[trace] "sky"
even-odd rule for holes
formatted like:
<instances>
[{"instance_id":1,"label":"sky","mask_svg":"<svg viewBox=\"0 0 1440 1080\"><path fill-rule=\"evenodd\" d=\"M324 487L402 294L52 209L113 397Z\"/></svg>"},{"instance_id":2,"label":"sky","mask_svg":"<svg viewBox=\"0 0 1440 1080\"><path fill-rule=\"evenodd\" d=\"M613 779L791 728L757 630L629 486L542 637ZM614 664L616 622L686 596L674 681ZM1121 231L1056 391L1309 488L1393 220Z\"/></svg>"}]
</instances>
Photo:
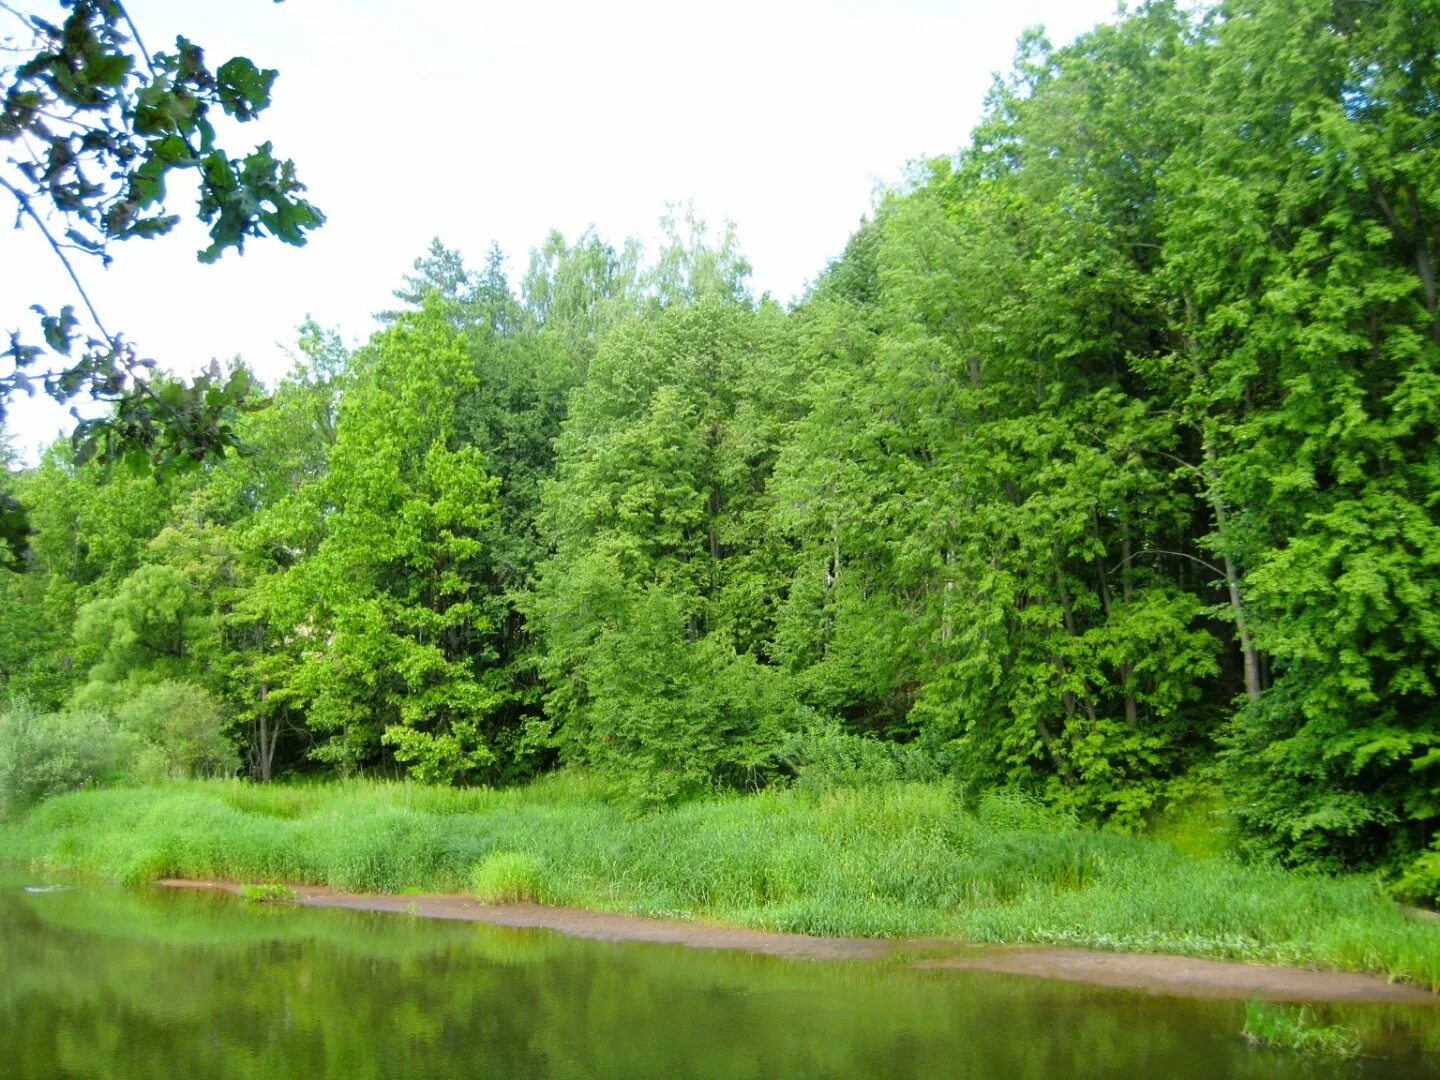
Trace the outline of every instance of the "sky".
<instances>
[{"instance_id":1,"label":"sky","mask_svg":"<svg viewBox=\"0 0 1440 1080\"><path fill-rule=\"evenodd\" d=\"M734 221L756 292L792 301L840 251L882 187L899 182L908 162L957 150L978 120L994 73L1008 70L1017 38L1028 27L1042 24L1057 45L1115 15L1116 0L731 0L723 4L644 0L410 0L131 0L126 6L151 51L163 51L181 34L204 47L212 69L234 54L279 70L272 107L255 122L233 127L226 147L237 156L263 140L293 161L328 223L301 249L262 239L208 267L194 261L205 235L195 222L159 240L118 245L110 268L81 261L81 277L105 322L167 368L184 373L239 354L267 381L287 371L298 325L309 316L353 344L367 338L415 259L437 235L478 267L493 241L503 248L513 280L551 228L573 237L591 225L617 247L628 235L651 239L668 204L688 204L713 225ZM32 228L0 232L0 330L22 329L36 338L32 302L55 309L78 300L57 260ZM14 400L6 427L27 460L71 423L64 410L39 398ZM43 14L50 0L23 5Z\"/></svg>"}]
</instances>

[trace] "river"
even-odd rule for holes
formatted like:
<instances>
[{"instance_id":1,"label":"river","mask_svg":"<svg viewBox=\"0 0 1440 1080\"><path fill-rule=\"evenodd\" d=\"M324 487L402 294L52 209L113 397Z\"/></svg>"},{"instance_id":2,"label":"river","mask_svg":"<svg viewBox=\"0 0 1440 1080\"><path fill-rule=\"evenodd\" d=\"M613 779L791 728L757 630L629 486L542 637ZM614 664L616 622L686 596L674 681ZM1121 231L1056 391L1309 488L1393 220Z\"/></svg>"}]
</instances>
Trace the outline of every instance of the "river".
<instances>
[{"instance_id":1,"label":"river","mask_svg":"<svg viewBox=\"0 0 1440 1080\"><path fill-rule=\"evenodd\" d=\"M1385 1004L1321 1007L1319 1017L1359 1028L1366 1056L1345 1062L1253 1046L1241 1036L1244 1003L1187 1000L1017 976L916 968L902 959L817 961L652 943L578 940L551 931L436 921L395 914L248 903L233 896L70 881L54 891L31 892L49 879L0 869L0 1076L37 1080L53 1078L363 1078L876 1077L894 1078L1237 1077L1432 1077L1440 1075L1440 1007Z\"/></svg>"}]
</instances>

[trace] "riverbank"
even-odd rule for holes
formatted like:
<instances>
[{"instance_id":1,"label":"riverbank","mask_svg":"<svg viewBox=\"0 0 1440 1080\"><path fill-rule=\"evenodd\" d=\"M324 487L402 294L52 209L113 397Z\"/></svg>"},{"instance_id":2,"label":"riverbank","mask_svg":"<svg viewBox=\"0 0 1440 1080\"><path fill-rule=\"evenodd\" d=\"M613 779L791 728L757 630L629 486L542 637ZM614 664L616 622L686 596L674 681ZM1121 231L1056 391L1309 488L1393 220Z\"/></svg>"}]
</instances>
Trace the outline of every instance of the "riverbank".
<instances>
[{"instance_id":1,"label":"riverbank","mask_svg":"<svg viewBox=\"0 0 1440 1080\"><path fill-rule=\"evenodd\" d=\"M636 817L576 777L563 776L505 792L365 782L299 787L259 787L231 781L81 792L43 803L22 820L0 825L0 857L58 869L81 869L132 883L174 878L298 883L353 894L462 894L486 903L527 902L615 914L827 938L950 939L981 944L1025 944L1363 972L1440 991L1440 925L1409 918L1364 878L1323 878L1182 853L1166 843L1081 829L1019 799L990 797L968 810L942 785L911 785L813 795L786 790L711 799Z\"/></svg>"},{"instance_id":2,"label":"riverbank","mask_svg":"<svg viewBox=\"0 0 1440 1080\"><path fill-rule=\"evenodd\" d=\"M1026 946L987 946L935 939L911 941L870 938L832 938L591 911L524 902L486 904L465 895L351 894L314 886L298 886L283 901L311 907L372 911L413 917L483 923L514 928L545 929L588 940L674 944L703 949L727 949L806 960L857 960L903 958L918 968L984 971L1138 990L1158 995L1215 1000L1254 1000L1300 1003L1364 1002L1440 1006L1440 996L1411 984L1390 982L1379 976L1154 954L1132 954ZM222 891L244 898L253 887L235 882L164 879L156 884L171 889Z\"/></svg>"}]
</instances>

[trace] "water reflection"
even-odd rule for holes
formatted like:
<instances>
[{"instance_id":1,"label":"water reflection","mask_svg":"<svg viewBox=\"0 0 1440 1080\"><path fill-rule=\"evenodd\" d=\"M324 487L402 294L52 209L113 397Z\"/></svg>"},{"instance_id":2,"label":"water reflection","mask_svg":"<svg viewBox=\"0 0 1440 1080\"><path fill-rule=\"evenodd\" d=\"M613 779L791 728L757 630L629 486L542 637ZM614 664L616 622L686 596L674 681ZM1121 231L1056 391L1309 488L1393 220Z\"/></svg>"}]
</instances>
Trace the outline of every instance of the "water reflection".
<instances>
[{"instance_id":1,"label":"water reflection","mask_svg":"<svg viewBox=\"0 0 1440 1080\"><path fill-rule=\"evenodd\" d=\"M1193 1002L981 973L918 970L890 961L815 962L647 944L572 940L550 932L431 921L372 913L243 904L234 897L127 890L84 881L68 891L27 893L35 879L0 874L0 1072L15 1077L265 1077L555 1077L1136 1077L1434 1076L1427 1050L1440 1050L1440 1010L1381 1006L1334 1008L1328 1013L1362 1026L1376 1056L1355 1062L1316 1062L1249 1046L1238 1036L1243 1007L1234 1003Z\"/></svg>"}]
</instances>

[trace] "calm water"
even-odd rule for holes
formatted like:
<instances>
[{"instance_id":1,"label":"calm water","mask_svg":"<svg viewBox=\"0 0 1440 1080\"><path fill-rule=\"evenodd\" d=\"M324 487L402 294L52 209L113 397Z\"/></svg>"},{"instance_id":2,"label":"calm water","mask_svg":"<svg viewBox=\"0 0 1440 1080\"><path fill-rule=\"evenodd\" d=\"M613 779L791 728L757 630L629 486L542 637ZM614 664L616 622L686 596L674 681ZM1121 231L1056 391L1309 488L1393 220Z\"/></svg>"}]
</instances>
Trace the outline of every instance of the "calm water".
<instances>
[{"instance_id":1,"label":"calm water","mask_svg":"<svg viewBox=\"0 0 1440 1080\"><path fill-rule=\"evenodd\" d=\"M232 897L115 888L84 881L63 892L28 893L38 879L0 870L0 1074L6 1077L225 1078L638 1077L1172 1077L1399 1077L1440 1075L1440 1010L1368 1006L1326 1012L1363 1029L1371 1056L1357 1062L1320 1062L1251 1046L1238 1035L1244 1008L1238 1003L1191 1002L1014 977L908 968L899 962L815 962L638 943L612 944L573 940L551 932L426 921L394 915L246 904Z\"/></svg>"}]
</instances>

